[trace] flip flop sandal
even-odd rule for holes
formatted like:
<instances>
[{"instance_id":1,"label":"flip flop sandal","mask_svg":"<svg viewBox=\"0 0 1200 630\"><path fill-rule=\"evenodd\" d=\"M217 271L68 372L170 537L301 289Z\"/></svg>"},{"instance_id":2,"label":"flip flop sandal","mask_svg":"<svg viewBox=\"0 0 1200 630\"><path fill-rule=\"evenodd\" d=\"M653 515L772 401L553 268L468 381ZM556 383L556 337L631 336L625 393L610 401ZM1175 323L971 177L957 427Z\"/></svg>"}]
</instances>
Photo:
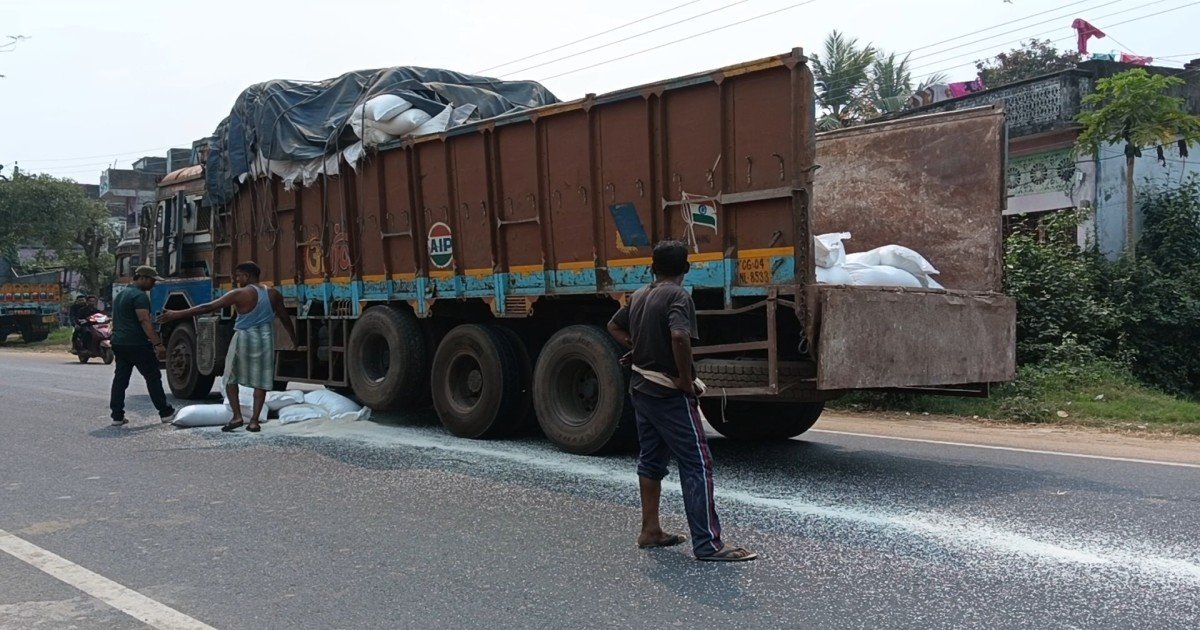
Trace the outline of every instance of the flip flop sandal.
<instances>
[{"instance_id":1,"label":"flip flop sandal","mask_svg":"<svg viewBox=\"0 0 1200 630\"><path fill-rule=\"evenodd\" d=\"M686 541L687 537L681 534L673 534L664 538L657 542L648 544L639 544L637 548L641 549L668 547L678 545Z\"/></svg>"},{"instance_id":2,"label":"flip flop sandal","mask_svg":"<svg viewBox=\"0 0 1200 630\"><path fill-rule=\"evenodd\" d=\"M246 431L253 433L258 433L261 429L261 424L254 424L246 426Z\"/></svg>"},{"instance_id":3,"label":"flip flop sandal","mask_svg":"<svg viewBox=\"0 0 1200 630\"><path fill-rule=\"evenodd\" d=\"M221 429L222 432L231 432L245 425L245 422L241 420L231 421L222 426Z\"/></svg>"},{"instance_id":4,"label":"flip flop sandal","mask_svg":"<svg viewBox=\"0 0 1200 630\"><path fill-rule=\"evenodd\" d=\"M722 562L738 562L755 560L758 556L757 553L751 552L740 547L727 547L713 554L705 556L698 556L697 560L701 561ZM738 551L745 552L745 555L736 555Z\"/></svg>"}]
</instances>

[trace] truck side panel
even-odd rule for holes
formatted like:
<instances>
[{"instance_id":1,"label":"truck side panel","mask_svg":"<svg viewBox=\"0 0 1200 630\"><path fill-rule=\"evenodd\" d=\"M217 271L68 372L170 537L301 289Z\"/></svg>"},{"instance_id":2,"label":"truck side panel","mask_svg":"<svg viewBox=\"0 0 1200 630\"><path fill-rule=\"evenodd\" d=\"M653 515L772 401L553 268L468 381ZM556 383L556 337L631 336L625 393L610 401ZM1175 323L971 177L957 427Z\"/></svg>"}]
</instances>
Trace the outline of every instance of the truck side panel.
<instances>
[{"instance_id":1,"label":"truck side panel","mask_svg":"<svg viewBox=\"0 0 1200 630\"><path fill-rule=\"evenodd\" d=\"M406 301L421 315L429 314L435 301L448 298L481 298L504 316L508 296L628 293L648 281L651 245L664 238L679 238L693 246L692 286L723 291L726 305L737 295L766 296L770 290L795 294L797 234L806 233L808 220L794 193L807 188L811 175L811 75L799 51L782 56L495 119L380 150L359 166L290 193L295 203L261 179L244 186L228 215L230 245L221 252L222 289L230 287L229 269L240 260L256 259L289 299L327 303L311 313L328 313L331 299L349 305L351 317L369 302ZM302 269L293 270L280 246L298 249ZM286 228L295 236L294 244L277 234ZM696 206L683 205L685 192Z\"/></svg>"}]
</instances>

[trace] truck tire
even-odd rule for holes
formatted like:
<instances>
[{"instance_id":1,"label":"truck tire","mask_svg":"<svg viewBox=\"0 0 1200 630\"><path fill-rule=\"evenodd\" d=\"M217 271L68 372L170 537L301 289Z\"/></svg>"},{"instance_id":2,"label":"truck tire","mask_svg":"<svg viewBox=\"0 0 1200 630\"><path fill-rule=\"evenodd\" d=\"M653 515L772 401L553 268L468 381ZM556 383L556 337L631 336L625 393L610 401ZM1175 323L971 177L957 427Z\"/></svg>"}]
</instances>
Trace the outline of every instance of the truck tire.
<instances>
[{"instance_id":1,"label":"truck tire","mask_svg":"<svg viewBox=\"0 0 1200 630\"><path fill-rule=\"evenodd\" d=\"M42 341L48 338L49 332L45 330L32 331L30 330L22 333L23 340L27 343L34 343Z\"/></svg>"},{"instance_id":2,"label":"truck tire","mask_svg":"<svg viewBox=\"0 0 1200 630\"><path fill-rule=\"evenodd\" d=\"M367 309L355 324L350 335L347 354L349 379L356 396L365 405L375 410L387 410L414 407L424 398L423 389L427 389L429 364L425 338L415 317L410 311L379 305Z\"/></svg>"},{"instance_id":3,"label":"truck tire","mask_svg":"<svg viewBox=\"0 0 1200 630\"><path fill-rule=\"evenodd\" d=\"M546 436L561 449L577 454L591 454L628 448L636 438L633 407L628 395L629 372L618 363L623 351L605 330L592 325L575 325L563 329L553 335L543 348L537 360L533 380L533 389L537 420Z\"/></svg>"},{"instance_id":4,"label":"truck tire","mask_svg":"<svg viewBox=\"0 0 1200 630\"><path fill-rule=\"evenodd\" d=\"M471 324L456 326L442 339L434 356L431 372L431 387L434 407L443 425L456 436L470 438L494 438L510 434L518 423L516 415L522 395L521 378L519 360L507 336L494 327Z\"/></svg>"},{"instance_id":5,"label":"truck tire","mask_svg":"<svg viewBox=\"0 0 1200 630\"><path fill-rule=\"evenodd\" d=\"M732 399L726 400L722 411L722 397L704 397L699 400L707 421L717 432L730 439L753 441L783 440L800 435L812 427L821 416L825 402L761 402Z\"/></svg>"},{"instance_id":6,"label":"truck tire","mask_svg":"<svg viewBox=\"0 0 1200 630\"><path fill-rule=\"evenodd\" d=\"M519 390L520 394L513 415L515 422L514 430L519 433L531 430L536 424L536 418L534 410L532 380L533 369L532 362L527 346L518 333L507 327L499 326L495 328L504 335L513 350L517 360L519 379L514 384Z\"/></svg>"},{"instance_id":7,"label":"truck tire","mask_svg":"<svg viewBox=\"0 0 1200 630\"><path fill-rule=\"evenodd\" d=\"M202 375L198 368L196 358L196 335L192 324L185 322L175 326L168 338L165 367L169 389L176 398L191 400L201 400L207 398L215 381L215 375Z\"/></svg>"}]
</instances>

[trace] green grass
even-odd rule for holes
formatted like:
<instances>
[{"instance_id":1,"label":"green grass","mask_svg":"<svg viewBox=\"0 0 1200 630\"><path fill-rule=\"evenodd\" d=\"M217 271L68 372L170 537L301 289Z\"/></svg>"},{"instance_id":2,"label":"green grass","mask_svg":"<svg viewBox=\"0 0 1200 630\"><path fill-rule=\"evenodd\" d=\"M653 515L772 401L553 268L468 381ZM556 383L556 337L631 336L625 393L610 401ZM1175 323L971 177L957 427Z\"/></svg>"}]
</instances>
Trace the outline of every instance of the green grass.
<instances>
[{"instance_id":1,"label":"green grass","mask_svg":"<svg viewBox=\"0 0 1200 630\"><path fill-rule=\"evenodd\" d=\"M1023 366L1016 380L997 389L986 399L867 393L854 394L831 404L836 408L859 410L892 411L986 418L1003 421L1083 425L1127 430L1166 432L1200 435L1200 401L1179 398L1143 385L1121 368L1100 361L1078 366Z\"/></svg>"},{"instance_id":2,"label":"green grass","mask_svg":"<svg viewBox=\"0 0 1200 630\"><path fill-rule=\"evenodd\" d=\"M20 335L14 334L9 335L6 340L0 347L8 349L40 349L65 348L69 346L73 330L69 327L58 327L51 331L49 336L45 340L32 343L26 343Z\"/></svg>"}]
</instances>

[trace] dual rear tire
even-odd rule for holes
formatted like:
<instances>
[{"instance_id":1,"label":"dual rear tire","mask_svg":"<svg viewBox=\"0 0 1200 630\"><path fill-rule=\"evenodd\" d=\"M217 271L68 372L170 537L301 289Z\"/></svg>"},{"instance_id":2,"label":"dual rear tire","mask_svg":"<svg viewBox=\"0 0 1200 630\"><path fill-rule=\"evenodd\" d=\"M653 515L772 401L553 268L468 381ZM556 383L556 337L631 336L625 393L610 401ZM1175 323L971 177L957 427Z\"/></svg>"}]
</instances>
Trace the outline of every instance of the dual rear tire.
<instances>
[{"instance_id":1,"label":"dual rear tire","mask_svg":"<svg viewBox=\"0 0 1200 630\"><path fill-rule=\"evenodd\" d=\"M501 326L466 324L454 328L441 340L432 362L431 377L433 405L443 425L456 436L471 438L496 438L510 436L537 422L545 435L561 449L581 455L626 448L634 442L635 431L632 407L627 395L628 373L619 363L621 349L604 330L594 326L570 326L553 335L542 349L534 368L525 346L517 334Z\"/></svg>"},{"instance_id":2,"label":"dual rear tire","mask_svg":"<svg viewBox=\"0 0 1200 630\"><path fill-rule=\"evenodd\" d=\"M575 325L558 330L543 346L534 365L521 337L506 327L490 324L463 324L451 329L441 340L430 359L421 325L410 311L378 305L367 310L353 328L349 340L349 376L355 395L365 404L378 410L419 407L429 396L442 424L456 436L477 439L503 438L519 432L536 422L544 434L560 448L571 453L588 454L627 449L636 443L635 413L628 395L629 371L619 364L623 350L601 326ZM808 430L820 415L822 403L753 403L731 399L721 413L721 399L701 399L711 425L729 438L756 440L788 438Z\"/></svg>"}]
</instances>

